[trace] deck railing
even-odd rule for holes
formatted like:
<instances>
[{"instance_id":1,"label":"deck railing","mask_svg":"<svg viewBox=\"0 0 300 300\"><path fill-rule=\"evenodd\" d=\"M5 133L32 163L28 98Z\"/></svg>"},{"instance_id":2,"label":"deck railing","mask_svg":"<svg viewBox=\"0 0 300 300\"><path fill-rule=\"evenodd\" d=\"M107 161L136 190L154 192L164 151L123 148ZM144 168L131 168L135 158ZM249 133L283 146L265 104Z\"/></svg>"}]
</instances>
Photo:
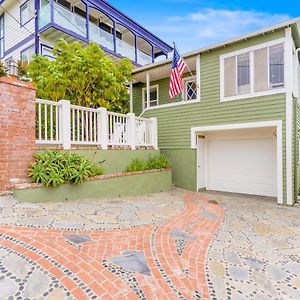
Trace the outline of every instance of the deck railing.
<instances>
[{"instance_id":1,"label":"deck railing","mask_svg":"<svg viewBox=\"0 0 300 300\"><path fill-rule=\"evenodd\" d=\"M157 149L157 121L155 117L149 119L137 117L132 113L124 114L109 112L104 108L100 108L96 109L73 105L67 100L62 100L58 102L36 99L36 143L40 145L54 145L61 146L65 149L70 149L74 146L98 146L104 149L111 147L124 147L134 149L137 147L151 147Z\"/></svg>"}]
</instances>

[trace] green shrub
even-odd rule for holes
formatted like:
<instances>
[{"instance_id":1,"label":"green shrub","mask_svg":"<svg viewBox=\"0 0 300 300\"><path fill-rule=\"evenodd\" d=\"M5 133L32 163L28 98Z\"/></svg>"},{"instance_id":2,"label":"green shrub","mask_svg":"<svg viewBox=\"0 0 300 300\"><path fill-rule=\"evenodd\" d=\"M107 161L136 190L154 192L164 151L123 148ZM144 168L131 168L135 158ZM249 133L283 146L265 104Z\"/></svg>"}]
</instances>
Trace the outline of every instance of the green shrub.
<instances>
[{"instance_id":1,"label":"green shrub","mask_svg":"<svg viewBox=\"0 0 300 300\"><path fill-rule=\"evenodd\" d=\"M132 160L129 166L127 166L126 171L127 172L131 172L145 170L146 168L146 163L142 160L137 158Z\"/></svg>"},{"instance_id":2,"label":"green shrub","mask_svg":"<svg viewBox=\"0 0 300 300\"><path fill-rule=\"evenodd\" d=\"M131 172L138 171L156 169L165 169L170 167L170 165L168 159L163 155L160 155L156 156L149 156L146 162L140 159L133 159L130 164L126 169L127 172Z\"/></svg>"},{"instance_id":3,"label":"green shrub","mask_svg":"<svg viewBox=\"0 0 300 300\"><path fill-rule=\"evenodd\" d=\"M149 157L146 163L146 168L149 169L162 169L169 168L170 166L168 159L163 155L159 155L157 156L149 156Z\"/></svg>"},{"instance_id":4,"label":"green shrub","mask_svg":"<svg viewBox=\"0 0 300 300\"><path fill-rule=\"evenodd\" d=\"M103 174L103 169L92 162L77 154L68 152L54 151L48 151L44 153L36 154L35 157L36 161L32 164L29 170L29 176L33 182L37 183L41 183L46 186L51 186L55 187L60 185L66 182L71 182L77 184L82 182L91 177Z\"/></svg>"}]
</instances>

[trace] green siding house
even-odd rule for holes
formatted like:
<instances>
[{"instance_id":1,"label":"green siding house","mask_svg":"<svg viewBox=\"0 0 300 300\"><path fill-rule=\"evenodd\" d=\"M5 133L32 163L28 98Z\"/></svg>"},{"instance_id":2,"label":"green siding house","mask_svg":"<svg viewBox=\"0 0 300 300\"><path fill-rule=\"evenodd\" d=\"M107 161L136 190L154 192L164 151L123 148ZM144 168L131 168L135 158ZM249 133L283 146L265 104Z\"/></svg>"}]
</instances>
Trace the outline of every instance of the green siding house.
<instances>
[{"instance_id":1,"label":"green siding house","mask_svg":"<svg viewBox=\"0 0 300 300\"><path fill-rule=\"evenodd\" d=\"M173 181L176 186L194 191L203 189L274 197L281 204L292 205L297 199L300 183L299 156L298 141L300 132L299 99L300 80L299 63L300 31L300 18L208 47L203 48L183 55L184 60L191 70L185 74L183 81L185 89L181 96L171 100L168 99L168 89L171 66L171 59L135 69L133 73L134 80L131 86L131 110L137 114L146 117L156 117L158 121L158 139L159 147L170 159L173 170Z\"/></svg>"}]
</instances>

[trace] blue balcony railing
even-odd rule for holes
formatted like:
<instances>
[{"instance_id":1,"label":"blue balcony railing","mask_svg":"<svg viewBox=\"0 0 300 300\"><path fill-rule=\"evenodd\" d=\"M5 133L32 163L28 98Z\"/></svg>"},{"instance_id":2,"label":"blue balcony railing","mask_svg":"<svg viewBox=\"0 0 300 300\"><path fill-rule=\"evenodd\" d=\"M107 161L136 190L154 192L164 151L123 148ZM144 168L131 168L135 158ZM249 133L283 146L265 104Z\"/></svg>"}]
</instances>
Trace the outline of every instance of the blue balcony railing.
<instances>
[{"instance_id":1,"label":"blue balcony railing","mask_svg":"<svg viewBox=\"0 0 300 300\"><path fill-rule=\"evenodd\" d=\"M86 18L84 18L70 11L65 8L54 2L53 3L53 12L52 10L53 18L53 23L64 29L68 32L72 32L76 34L85 38L88 38L87 26L87 22ZM137 49L137 59L136 54L135 45L132 45L125 41L116 37L116 53L128 58L131 60L136 62L141 65L152 63L152 56L145 53L139 49ZM115 51L114 40L114 35L103 30L92 22L88 22L89 30L89 40L95 42L111 51ZM51 7L50 3L42 6L39 12L39 27L40 29L44 28L47 24L52 24L51 19Z\"/></svg>"},{"instance_id":2,"label":"blue balcony railing","mask_svg":"<svg viewBox=\"0 0 300 300\"><path fill-rule=\"evenodd\" d=\"M96 25L90 22L89 24L89 28L90 40L99 44L107 48L108 49L113 51L114 49L114 40L113 35L103 30Z\"/></svg>"}]
</instances>

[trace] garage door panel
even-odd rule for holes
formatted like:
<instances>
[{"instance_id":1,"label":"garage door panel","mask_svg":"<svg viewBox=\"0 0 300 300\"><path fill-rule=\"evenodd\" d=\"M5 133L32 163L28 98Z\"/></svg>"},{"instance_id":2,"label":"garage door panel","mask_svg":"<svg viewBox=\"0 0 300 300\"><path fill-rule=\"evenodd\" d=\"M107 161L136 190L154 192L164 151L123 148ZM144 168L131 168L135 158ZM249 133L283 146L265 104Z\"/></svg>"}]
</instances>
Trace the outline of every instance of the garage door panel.
<instances>
[{"instance_id":1,"label":"garage door panel","mask_svg":"<svg viewBox=\"0 0 300 300\"><path fill-rule=\"evenodd\" d=\"M276 140L272 139L250 139L248 140L212 140L208 141L208 164L207 168L208 176L208 189L231 192L243 193L270 196L276 196L277 192L276 187Z\"/></svg>"}]
</instances>

